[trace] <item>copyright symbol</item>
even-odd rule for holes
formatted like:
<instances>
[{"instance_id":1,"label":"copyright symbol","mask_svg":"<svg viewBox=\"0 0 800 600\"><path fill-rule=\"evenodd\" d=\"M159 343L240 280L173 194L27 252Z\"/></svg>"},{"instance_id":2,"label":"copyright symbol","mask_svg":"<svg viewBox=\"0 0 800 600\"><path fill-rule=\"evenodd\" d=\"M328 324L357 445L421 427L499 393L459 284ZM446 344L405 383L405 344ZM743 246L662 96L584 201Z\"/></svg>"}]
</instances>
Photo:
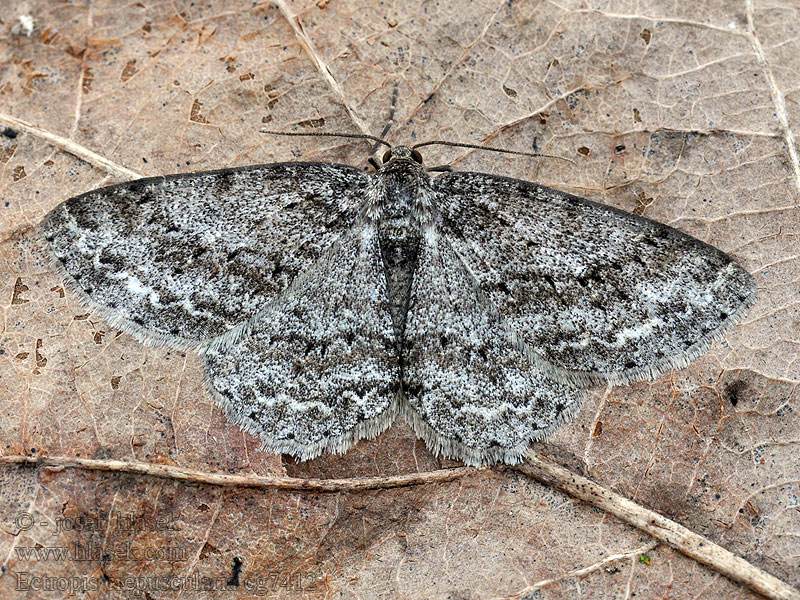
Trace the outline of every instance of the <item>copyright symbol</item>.
<instances>
[{"instance_id":1,"label":"copyright symbol","mask_svg":"<svg viewBox=\"0 0 800 600\"><path fill-rule=\"evenodd\" d=\"M15 518L15 524L21 531L25 531L31 529L34 524L34 519L31 513L23 512L18 514Z\"/></svg>"}]
</instances>

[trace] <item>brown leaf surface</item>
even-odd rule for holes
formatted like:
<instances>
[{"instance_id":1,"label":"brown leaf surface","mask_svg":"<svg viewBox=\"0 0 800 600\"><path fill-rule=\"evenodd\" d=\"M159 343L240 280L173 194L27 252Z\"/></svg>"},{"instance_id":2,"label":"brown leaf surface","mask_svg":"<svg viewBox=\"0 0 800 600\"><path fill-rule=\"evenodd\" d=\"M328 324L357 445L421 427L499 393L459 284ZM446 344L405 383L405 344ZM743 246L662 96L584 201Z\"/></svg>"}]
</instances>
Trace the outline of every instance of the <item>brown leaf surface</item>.
<instances>
[{"instance_id":1,"label":"brown leaf surface","mask_svg":"<svg viewBox=\"0 0 800 600\"><path fill-rule=\"evenodd\" d=\"M547 152L576 161L532 160L452 149L426 148L426 162L535 180L661 220L734 254L758 281L758 299L747 319L699 361L650 383L595 390L576 418L537 448L541 453L687 526L795 586L800 586L799 460L800 272L798 199L800 169L791 130L800 131L798 9L788 2L468 2L358 3L333 0L262 3L237 1L63 2L5 0L0 8L0 111L79 144L143 176L301 158L366 165L368 145L337 140L265 137L258 128L380 132L387 118L392 86L400 85L392 142L444 139ZM754 594L597 510L510 471L493 470L448 483L385 491L327 494L218 488L148 477L84 471L3 467L0 515L0 597L59 598L68 584L92 598L217 598L207 586L223 587L227 598L271 597L496 598L527 593L536 598L754 598ZM0 388L5 399L0 431L4 454L56 455L161 462L213 472L332 477L396 474L437 469L439 465L403 423L345 454L298 464L259 451L257 441L226 421L203 388L196 355L145 347L86 311L46 266L32 244L31 229L56 203L114 179L34 134L8 132L0 138L0 291L3 328L0 344ZM32 14L36 29L30 37L9 33L21 14ZM60 547L74 553L68 557L45 553Z\"/></svg>"}]
</instances>

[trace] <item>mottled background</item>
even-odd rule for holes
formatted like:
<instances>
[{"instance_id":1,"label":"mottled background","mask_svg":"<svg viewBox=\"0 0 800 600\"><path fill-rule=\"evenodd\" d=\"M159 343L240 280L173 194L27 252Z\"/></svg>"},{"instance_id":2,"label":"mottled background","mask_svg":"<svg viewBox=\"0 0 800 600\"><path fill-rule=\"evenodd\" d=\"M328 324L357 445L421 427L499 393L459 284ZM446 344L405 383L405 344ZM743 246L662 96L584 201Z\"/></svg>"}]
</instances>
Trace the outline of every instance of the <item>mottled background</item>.
<instances>
[{"instance_id":1,"label":"mottled background","mask_svg":"<svg viewBox=\"0 0 800 600\"><path fill-rule=\"evenodd\" d=\"M337 161L366 167L368 143L328 139L278 138L257 133L262 128L379 133L387 119L392 87L399 84L397 115L389 139L397 144L440 138L569 156L576 164L435 147L425 149L426 162L531 179L666 222L732 253L757 279L758 299L745 321L693 365L649 383L595 389L574 421L536 448L543 454L696 531L793 585L800 585L799 435L800 266L799 165L793 131L800 131L800 6L795 2L449 2L246 1L3 1L0 7L0 132L12 116L76 143L144 176L291 159ZM499 598L529 593L534 598L750 598L754 595L612 517L507 470L486 471L454 482L388 491L324 494L214 488L134 475L0 467L0 596L60 598L63 592L19 591L20 580L95 584L82 598L124 598L161 576L188 577L147 591L149 598L216 598L221 594L197 590L197 577L210 577L231 598ZM259 451L256 440L228 424L203 387L198 356L143 346L82 308L35 252L31 229L49 209L68 197L114 181L113 176L61 150L36 133L0 134L0 392L3 398L0 440L4 455L76 456L174 464L212 472L326 477L395 474L438 469L440 465L400 420L376 441L361 443L346 455L296 464ZM28 548L75 545L93 552L91 561L26 555ZM35 19L31 36L11 34L20 14ZM126 527L108 515L133 515L136 524Z\"/></svg>"}]
</instances>

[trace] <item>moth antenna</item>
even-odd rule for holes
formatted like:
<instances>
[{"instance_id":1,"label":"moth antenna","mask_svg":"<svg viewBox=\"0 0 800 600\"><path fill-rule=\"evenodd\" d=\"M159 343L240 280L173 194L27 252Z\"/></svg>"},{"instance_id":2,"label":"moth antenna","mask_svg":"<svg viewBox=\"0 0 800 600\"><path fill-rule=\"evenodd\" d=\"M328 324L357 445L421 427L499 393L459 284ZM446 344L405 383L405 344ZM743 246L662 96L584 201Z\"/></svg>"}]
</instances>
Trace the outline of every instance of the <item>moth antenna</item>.
<instances>
[{"instance_id":1,"label":"moth antenna","mask_svg":"<svg viewBox=\"0 0 800 600\"><path fill-rule=\"evenodd\" d=\"M437 140L415 144L411 149L416 149L421 147L433 145L442 145L447 146L468 148L496 152L510 154L534 157L551 158L563 160L575 164L573 160L565 157L531 152L518 151L480 145Z\"/></svg>"},{"instance_id":2,"label":"moth antenna","mask_svg":"<svg viewBox=\"0 0 800 600\"><path fill-rule=\"evenodd\" d=\"M396 104L398 93L398 83L395 82L393 89L389 114L387 121L382 131L378 137L382 139L384 138L393 124L396 108ZM370 156L376 152L380 144L376 142L370 151Z\"/></svg>"},{"instance_id":3,"label":"moth antenna","mask_svg":"<svg viewBox=\"0 0 800 600\"><path fill-rule=\"evenodd\" d=\"M264 129L260 129L259 132L268 134L300 137L304 136L309 137L335 137L359 139L368 139L376 142L376 146L382 144L390 148L392 147L390 143L378 137L366 134L353 134L333 132L329 133L323 132L286 132Z\"/></svg>"}]
</instances>

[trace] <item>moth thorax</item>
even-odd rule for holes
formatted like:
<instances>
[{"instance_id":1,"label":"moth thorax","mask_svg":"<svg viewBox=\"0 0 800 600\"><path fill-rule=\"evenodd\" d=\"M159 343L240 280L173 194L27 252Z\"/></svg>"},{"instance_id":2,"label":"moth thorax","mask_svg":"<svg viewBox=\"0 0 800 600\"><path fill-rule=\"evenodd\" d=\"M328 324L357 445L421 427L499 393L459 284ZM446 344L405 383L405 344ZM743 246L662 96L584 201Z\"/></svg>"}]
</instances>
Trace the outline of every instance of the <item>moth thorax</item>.
<instances>
[{"instance_id":1,"label":"moth thorax","mask_svg":"<svg viewBox=\"0 0 800 600\"><path fill-rule=\"evenodd\" d=\"M419 181L413 164L400 163L394 165L383 174L384 195L382 206L382 214L384 218L394 218L406 216L414 212L414 208L419 194Z\"/></svg>"},{"instance_id":2,"label":"moth thorax","mask_svg":"<svg viewBox=\"0 0 800 600\"><path fill-rule=\"evenodd\" d=\"M403 216L382 216L378 224L378 236L387 284L390 312L394 327L396 339L401 341L405 329L406 315L409 304L410 287L417 264L421 233L417 218L408 210Z\"/></svg>"}]
</instances>

